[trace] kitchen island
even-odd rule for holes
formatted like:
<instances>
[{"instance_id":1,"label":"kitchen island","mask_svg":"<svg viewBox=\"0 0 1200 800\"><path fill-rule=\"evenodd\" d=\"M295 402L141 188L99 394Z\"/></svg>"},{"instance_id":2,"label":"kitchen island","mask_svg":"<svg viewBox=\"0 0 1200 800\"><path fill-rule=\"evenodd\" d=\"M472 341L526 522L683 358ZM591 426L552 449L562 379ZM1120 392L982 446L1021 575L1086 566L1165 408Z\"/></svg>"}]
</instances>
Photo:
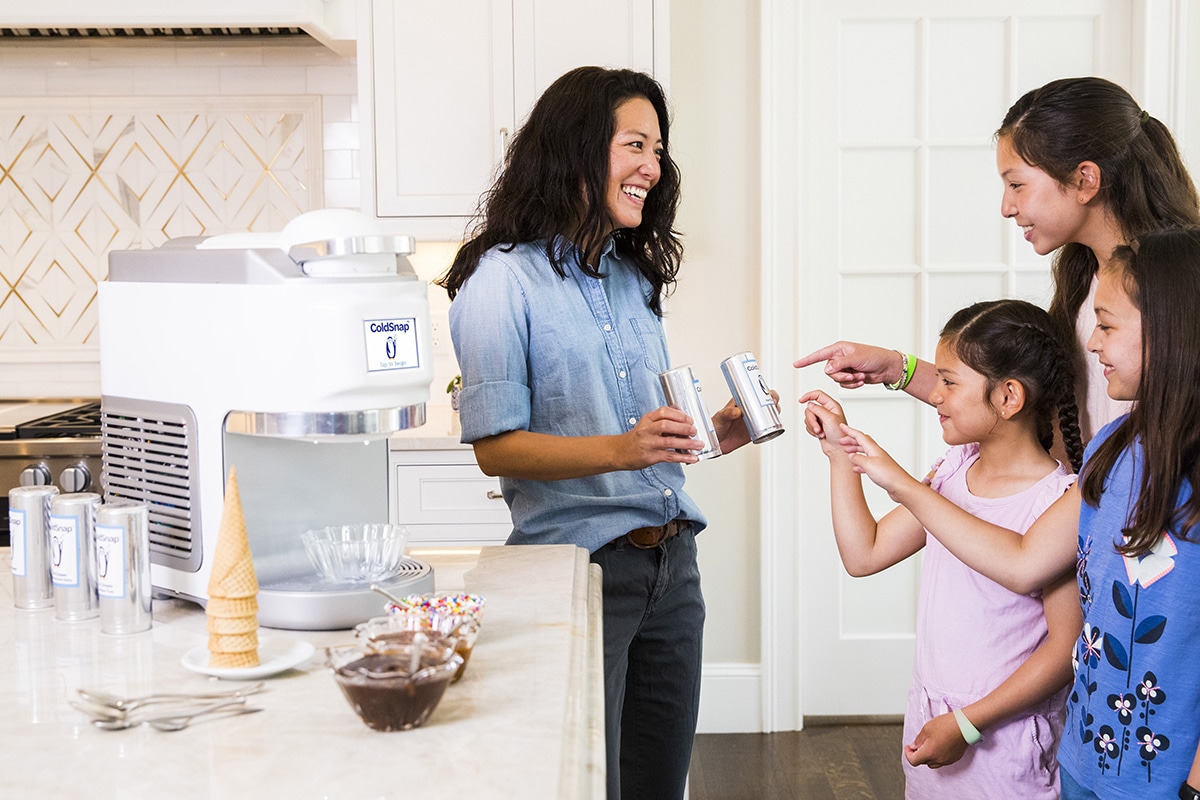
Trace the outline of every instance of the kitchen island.
<instances>
[{"instance_id":1,"label":"kitchen island","mask_svg":"<svg viewBox=\"0 0 1200 800\"><path fill-rule=\"evenodd\" d=\"M15 798L54 798L211 800L240 798L339 799L600 798L604 795L603 669L599 572L583 549L563 545L415 551L411 555L433 566L437 591L469 591L487 599L482 628L463 680L451 686L425 726L409 731L382 733L366 728L345 700L324 662L324 647L353 641L352 631L309 632L259 629L260 642L279 638L307 640L317 648L310 660L267 680L265 690L250 697L248 705L262 707L261 713L199 721L179 732L163 732L144 726L122 731L100 731L69 704L80 687L136 696L154 691L196 691L234 685L190 672L180 663L184 654L207 641L203 610L180 600L155 601L152 630L125 636L100 634L98 619L72 623L56 621L53 608L31 611L13 607L9 551L0 548L0 794Z\"/></svg>"}]
</instances>

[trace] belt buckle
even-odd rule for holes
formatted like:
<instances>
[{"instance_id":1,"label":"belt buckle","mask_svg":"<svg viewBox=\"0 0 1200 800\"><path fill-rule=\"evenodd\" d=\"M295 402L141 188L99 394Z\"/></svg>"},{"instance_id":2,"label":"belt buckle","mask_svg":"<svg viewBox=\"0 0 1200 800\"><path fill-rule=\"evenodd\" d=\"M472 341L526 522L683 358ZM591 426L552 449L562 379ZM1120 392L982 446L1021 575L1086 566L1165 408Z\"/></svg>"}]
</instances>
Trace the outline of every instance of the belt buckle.
<instances>
[{"instance_id":1,"label":"belt buckle","mask_svg":"<svg viewBox=\"0 0 1200 800\"><path fill-rule=\"evenodd\" d=\"M640 549L653 549L679 533L681 525L678 520L672 520L664 525L642 528L631 531L626 535L626 540L633 546ZM654 534L652 538L640 538L643 533Z\"/></svg>"}]
</instances>

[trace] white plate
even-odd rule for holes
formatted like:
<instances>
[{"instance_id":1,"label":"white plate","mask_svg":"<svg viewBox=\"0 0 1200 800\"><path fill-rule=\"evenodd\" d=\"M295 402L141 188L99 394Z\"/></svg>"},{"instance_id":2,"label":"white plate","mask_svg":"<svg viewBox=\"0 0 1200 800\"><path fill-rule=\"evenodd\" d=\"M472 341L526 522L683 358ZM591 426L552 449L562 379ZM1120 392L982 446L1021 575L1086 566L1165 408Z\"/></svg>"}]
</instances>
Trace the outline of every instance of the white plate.
<instances>
[{"instance_id":1,"label":"white plate","mask_svg":"<svg viewBox=\"0 0 1200 800\"><path fill-rule=\"evenodd\" d=\"M182 665L193 672L230 680L255 680L272 676L297 666L307 660L314 652L313 644L305 641L286 639L265 639L260 641L259 652L260 663L256 666L250 667L218 668L209 666L209 652L206 646L195 647L184 654L181 661Z\"/></svg>"}]
</instances>

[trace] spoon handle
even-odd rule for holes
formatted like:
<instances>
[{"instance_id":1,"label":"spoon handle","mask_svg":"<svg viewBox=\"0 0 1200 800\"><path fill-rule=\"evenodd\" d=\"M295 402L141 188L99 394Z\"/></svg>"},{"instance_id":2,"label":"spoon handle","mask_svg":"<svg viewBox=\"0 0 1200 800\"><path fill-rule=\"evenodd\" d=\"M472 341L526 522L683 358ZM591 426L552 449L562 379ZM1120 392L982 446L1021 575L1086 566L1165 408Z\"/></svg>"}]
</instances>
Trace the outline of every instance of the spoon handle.
<instances>
[{"instance_id":1,"label":"spoon handle","mask_svg":"<svg viewBox=\"0 0 1200 800\"><path fill-rule=\"evenodd\" d=\"M264 682L260 681L253 684L232 689L217 691L189 693L156 693L130 698L111 697L102 692L92 692L81 688L77 690L81 699L92 705L104 706L112 709L128 711L143 705L165 701L188 700L199 700L238 697L256 693L264 687Z\"/></svg>"},{"instance_id":2,"label":"spoon handle","mask_svg":"<svg viewBox=\"0 0 1200 800\"><path fill-rule=\"evenodd\" d=\"M91 721L94 726L107 730L119 730L137 726L143 724L152 724L159 722L180 721L231 708L235 706L245 706L246 697L238 697L225 699L215 703L211 703L203 706L184 709L177 708L169 711L138 715L132 715L115 718L96 718Z\"/></svg>"},{"instance_id":3,"label":"spoon handle","mask_svg":"<svg viewBox=\"0 0 1200 800\"><path fill-rule=\"evenodd\" d=\"M189 714L184 716L150 720L147 724L159 731L170 732L182 730L192 722L202 717L219 718L238 716L263 711L261 707L244 707L221 708L200 713Z\"/></svg>"}]
</instances>

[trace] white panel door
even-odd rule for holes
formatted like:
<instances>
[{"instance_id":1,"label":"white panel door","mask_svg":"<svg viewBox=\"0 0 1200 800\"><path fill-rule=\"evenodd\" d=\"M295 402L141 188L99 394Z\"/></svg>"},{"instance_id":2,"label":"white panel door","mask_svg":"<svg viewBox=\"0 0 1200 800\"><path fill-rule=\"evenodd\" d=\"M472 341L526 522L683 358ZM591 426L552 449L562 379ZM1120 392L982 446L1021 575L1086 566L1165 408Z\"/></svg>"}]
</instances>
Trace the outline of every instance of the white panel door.
<instances>
[{"instance_id":1,"label":"white panel door","mask_svg":"<svg viewBox=\"0 0 1200 800\"><path fill-rule=\"evenodd\" d=\"M1130 86L1130 3L1095 0L961 3L927 0L846 0L806 3L801 74L801 173L797 356L839 338L876 343L932 357L939 328L954 310L979 300L1015 295L1046 305L1051 294L1047 260L1035 255L999 211L1001 185L995 171L993 135L1009 105L1026 91L1057 77L1096 74ZM876 576L856 579L846 576L835 549L829 515L827 462L814 442L803 435L792 439L800 472L799 521L801 576L802 705L805 716L903 713L912 660L921 555ZM852 424L871 433L915 475L923 475L945 448L932 410L905 395L869 387L851 392L836 391ZM837 389L816 366L799 374L799 389ZM893 506L890 500L868 482L868 498L877 517Z\"/></svg>"}]
</instances>

